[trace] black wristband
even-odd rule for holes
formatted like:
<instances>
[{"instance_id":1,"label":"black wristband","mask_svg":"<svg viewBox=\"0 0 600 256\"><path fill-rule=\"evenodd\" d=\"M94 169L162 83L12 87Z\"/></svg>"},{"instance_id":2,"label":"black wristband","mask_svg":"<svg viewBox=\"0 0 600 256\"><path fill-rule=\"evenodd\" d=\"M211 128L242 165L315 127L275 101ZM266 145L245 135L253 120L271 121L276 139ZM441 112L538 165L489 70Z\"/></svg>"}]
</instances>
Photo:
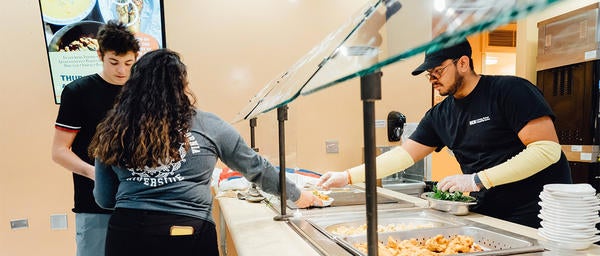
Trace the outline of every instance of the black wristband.
<instances>
[{"instance_id":1,"label":"black wristband","mask_svg":"<svg viewBox=\"0 0 600 256\"><path fill-rule=\"evenodd\" d=\"M477 173L475 173L474 176L474 181L476 185L477 186L481 189L486 189L482 182Z\"/></svg>"}]
</instances>

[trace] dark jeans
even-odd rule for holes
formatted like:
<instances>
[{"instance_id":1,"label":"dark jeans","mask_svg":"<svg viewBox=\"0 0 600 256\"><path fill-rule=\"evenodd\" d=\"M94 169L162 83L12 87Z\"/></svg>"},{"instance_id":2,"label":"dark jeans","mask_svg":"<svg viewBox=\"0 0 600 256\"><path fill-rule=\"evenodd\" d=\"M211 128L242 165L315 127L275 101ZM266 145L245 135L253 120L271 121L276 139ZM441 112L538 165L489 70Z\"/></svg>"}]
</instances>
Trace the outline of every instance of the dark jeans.
<instances>
[{"instance_id":1,"label":"dark jeans","mask_svg":"<svg viewBox=\"0 0 600 256\"><path fill-rule=\"evenodd\" d=\"M218 250L216 230L214 224L210 222L196 218L170 214L162 212L138 210L118 208L110 218L106 242L106 256L125 256L140 255L144 256L161 255L219 255ZM172 226L192 226L194 231L192 235L171 236L170 231Z\"/></svg>"}]
</instances>

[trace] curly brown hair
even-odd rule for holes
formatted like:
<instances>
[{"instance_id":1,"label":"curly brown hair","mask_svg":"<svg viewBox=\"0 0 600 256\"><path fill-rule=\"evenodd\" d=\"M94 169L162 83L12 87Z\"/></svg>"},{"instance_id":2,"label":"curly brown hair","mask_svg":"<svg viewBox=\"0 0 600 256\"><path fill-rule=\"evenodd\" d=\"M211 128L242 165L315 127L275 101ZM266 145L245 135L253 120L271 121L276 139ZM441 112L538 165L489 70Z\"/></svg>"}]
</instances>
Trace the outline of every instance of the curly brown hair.
<instances>
[{"instance_id":1,"label":"curly brown hair","mask_svg":"<svg viewBox=\"0 0 600 256\"><path fill-rule=\"evenodd\" d=\"M131 77L125 84L114 105L105 118L97 127L97 131L88 149L89 154L106 164L138 169L147 167L151 168L181 160L179 150L183 145L185 150L189 150L189 143L185 137L190 128L192 119L196 112L194 107L195 97L188 89L186 65L181 62L179 54L167 49L160 49L146 53L132 66Z\"/></svg>"}]
</instances>

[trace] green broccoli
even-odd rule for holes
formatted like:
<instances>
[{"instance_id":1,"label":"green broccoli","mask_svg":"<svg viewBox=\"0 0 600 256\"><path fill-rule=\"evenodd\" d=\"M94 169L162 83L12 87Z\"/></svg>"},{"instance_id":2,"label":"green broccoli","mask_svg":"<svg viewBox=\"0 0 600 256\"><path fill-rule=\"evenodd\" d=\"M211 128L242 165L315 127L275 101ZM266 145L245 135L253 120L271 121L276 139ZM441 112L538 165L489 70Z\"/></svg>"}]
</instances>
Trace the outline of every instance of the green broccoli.
<instances>
[{"instance_id":1,"label":"green broccoli","mask_svg":"<svg viewBox=\"0 0 600 256\"><path fill-rule=\"evenodd\" d=\"M431 197L435 199L453 201L466 202L470 202L475 201L475 198L468 196L463 195L463 193L458 191L451 192L447 192L439 190L435 184L432 189L434 193Z\"/></svg>"}]
</instances>

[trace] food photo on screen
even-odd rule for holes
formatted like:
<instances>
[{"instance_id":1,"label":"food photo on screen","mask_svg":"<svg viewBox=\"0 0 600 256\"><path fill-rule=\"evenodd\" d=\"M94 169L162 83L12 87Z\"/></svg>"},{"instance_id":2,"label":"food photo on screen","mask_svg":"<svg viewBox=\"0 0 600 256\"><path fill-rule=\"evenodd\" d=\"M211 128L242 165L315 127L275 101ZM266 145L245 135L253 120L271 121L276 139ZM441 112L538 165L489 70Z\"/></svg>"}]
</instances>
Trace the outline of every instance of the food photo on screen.
<instances>
[{"instance_id":1,"label":"food photo on screen","mask_svg":"<svg viewBox=\"0 0 600 256\"><path fill-rule=\"evenodd\" d=\"M39 0L40 9L47 50L55 103L60 105L60 96L65 85L81 77L101 71L101 63L97 55L98 44L96 35L102 25L111 20L117 20L123 23L134 33L140 44L140 57L148 51L164 47L163 16L162 7L164 2L160 0Z\"/></svg>"}]
</instances>

